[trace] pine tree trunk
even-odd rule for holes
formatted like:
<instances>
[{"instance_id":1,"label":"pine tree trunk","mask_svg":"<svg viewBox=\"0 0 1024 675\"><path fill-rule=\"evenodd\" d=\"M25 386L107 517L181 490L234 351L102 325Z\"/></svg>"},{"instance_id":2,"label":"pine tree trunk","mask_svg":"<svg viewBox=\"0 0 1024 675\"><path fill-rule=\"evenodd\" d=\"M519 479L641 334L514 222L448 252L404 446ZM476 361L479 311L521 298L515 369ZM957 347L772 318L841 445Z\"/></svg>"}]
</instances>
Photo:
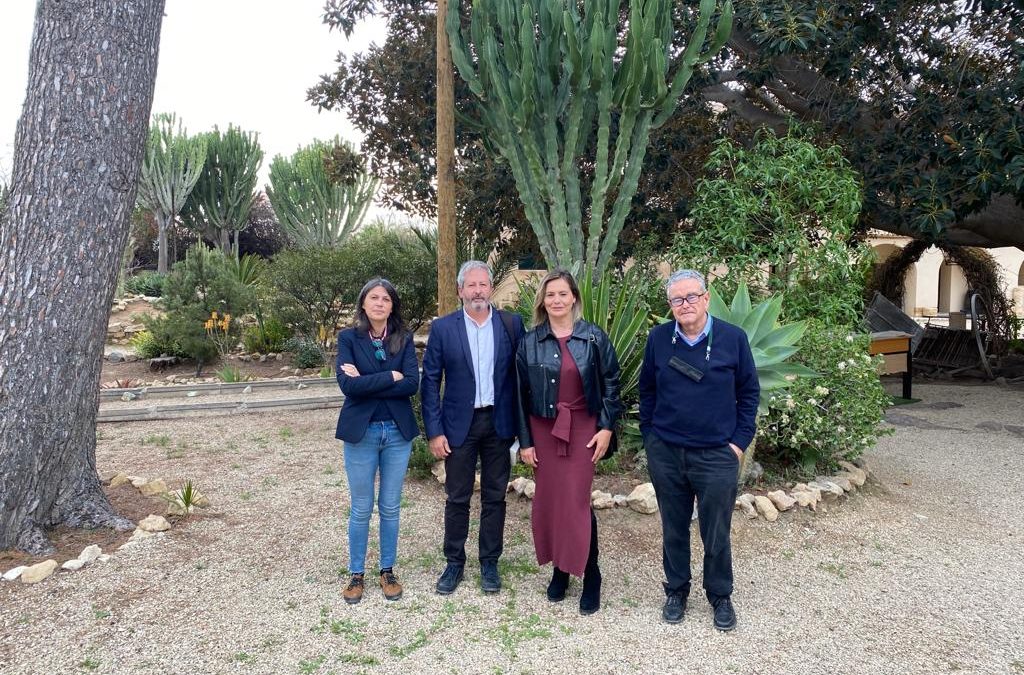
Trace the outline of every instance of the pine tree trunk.
<instances>
[{"instance_id":1,"label":"pine tree trunk","mask_svg":"<svg viewBox=\"0 0 1024 675\"><path fill-rule=\"evenodd\" d=\"M126 530L132 523L116 515L103 493L95 466L95 426L104 337L120 259L127 239L152 101L164 0L41 0L38 5L30 56L28 89L16 136L9 216L0 228L0 549L16 547L38 554L52 549L41 528L64 524L80 527L110 526Z\"/></svg>"}]
</instances>

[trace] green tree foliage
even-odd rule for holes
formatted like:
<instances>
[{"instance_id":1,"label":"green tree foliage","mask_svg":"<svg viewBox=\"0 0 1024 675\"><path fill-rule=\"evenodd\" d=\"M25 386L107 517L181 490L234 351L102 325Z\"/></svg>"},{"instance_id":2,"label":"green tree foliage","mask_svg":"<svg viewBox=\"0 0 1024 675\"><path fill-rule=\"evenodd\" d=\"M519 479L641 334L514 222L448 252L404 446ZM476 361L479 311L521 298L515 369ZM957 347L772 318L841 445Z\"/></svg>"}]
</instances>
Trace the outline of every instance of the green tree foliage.
<instances>
[{"instance_id":1,"label":"green tree foliage","mask_svg":"<svg viewBox=\"0 0 1024 675\"><path fill-rule=\"evenodd\" d=\"M338 247L359 227L374 197L379 181L367 172L363 162L350 144L337 138L331 142L315 141L310 145L300 149L289 158L277 156L271 162L267 195L288 238L300 248L322 247Z\"/></svg>"},{"instance_id":2,"label":"green tree foliage","mask_svg":"<svg viewBox=\"0 0 1024 675\"><path fill-rule=\"evenodd\" d=\"M822 149L795 132L779 138L769 131L759 132L752 148L743 148L726 139L718 143L708 162L705 179L698 184L692 207L692 229L679 234L671 251L679 266L714 274L716 287L729 296L742 284L749 286L756 296L785 295L784 318L798 320L815 316L831 325L854 325L863 313L863 289L871 259L869 247L853 237L860 206L861 190L856 176L837 145Z\"/></svg>"},{"instance_id":3,"label":"green tree foliage","mask_svg":"<svg viewBox=\"0 0 1024 675\"><path fill-rule=\"evenodd\" d=\"M256 193L257 174L263 159L263 152L259 145L258 136L230 125L224 134L217 128L202 135L206 143L207 153L201 174L181 213L183 221L205 239L225 252L232 249L231 237L233 233L236 245L239 232L248 224Z\"/></svg>"},{"instance_id":4,"label":"green tree foliage","mask_svg":"<svg viewBox=\"0 0 1024 675\"><path fill-rule=\"evenodd\" d=\"M158 226L158 272L165 275L168 271L168 230L184 206L200 175L206 159L206 141L204 136L189 137L173 114L156 114L150 127L138 188L137 199L139 205L151 212Z\"/></svg>"},{"instance_id":5,"label":"green tree foliage","mask_svg":"<svg viewBox=\"0 0 1024 675\"><path fill-rule=\"evenodd\" d=\"M331 0L327 5L324 22L344 32L368 12L387 17L387 36L383 43L351 56L339 55L337 69L309 90L308 99L322 110L342 110L364 137L362 148L382 182L378 199L390 208L430 219L436 218L435 167L435 4L427 0L385 0L377 4L356 0ZM710 149L710 141L719 134L718 121L706 103L696 101L671 116L664 125L652 132L637 191L630 202L616 257L620 261L632 255L641 235L654 234L658 249L669 245L677 224L686 213L688 196ZM472 237L475 245L539 257L540 250L525 217L508 164L488 151L474 96L462 78L454 78L457 122L455 168L457 221L461 236ZM593 164L583 161L579 166L581 182L588 184L593 176ZM458 3L464 21L468 20L469 2ZM690 13L683 11L679 22L689 21Z\"/></svg>"},{"instance_id":6,"label":"green tree foliage","mask_svg":"<svg viewBox=\"0 0 1024 675\"><path fill-rule=\"evenodd\" d=\"M463 29L456 2L450 6L447 23L454 64L480 102L480 114L490 143L510 168L527 216L548 264L585 270L598 280L610 262L637 186L651 130L661 126L672 114L696 67L711 58L726 41L731 25L732 5L726 0L716 21L711 21L718 8L717 0L701 0L696 26L677 60L672 57L676 34L672 4L669 0L651 0L631 3L624 33L620 38L618 1L585 0L581 3L540 0L519 4L514 0L476 0L468 29ZM581 184L579 163L594 163L590 186ZM714 34L707 45L709 27Z\"/></svg>"},{"instance_id":7,"label":"green tree foliage","mask_svg":"<svg viewBox=\"0 0 1024 675\"><path fill-rule=\"evenodd\" d=\"M703 91L705 98L725 104L738 122L784 130L792 117L818 125L823 142L840 142L865 183L860 225L928 239L973 246L1024 246L1024 32L1024 5L1015 0L888 0L817 3L782 0L737 0L735 26L727 48L709 71Z\"/></svg>"},{"instance_id":8,"label":"green tree foliage","mask_svg":"<svg viewBox=\"0 0 1024 675\"><path fill-rule=\"evenodd\" d=\"M204 325L214 311L221 317L226 314L232 317L228 330L228 337L238 340L242 324L238 319L253 306L254 294L252 289L239 281L237 273L228 256L218 249L212 249L199 243L186 252L185 260L174 265L163 286L163 302L167 311L164 316L147 318L143 320L160 350L195 359L197 377L203 366L213 360L218 352L216 344L210 338Z\"/></svg>"}]
</instances>

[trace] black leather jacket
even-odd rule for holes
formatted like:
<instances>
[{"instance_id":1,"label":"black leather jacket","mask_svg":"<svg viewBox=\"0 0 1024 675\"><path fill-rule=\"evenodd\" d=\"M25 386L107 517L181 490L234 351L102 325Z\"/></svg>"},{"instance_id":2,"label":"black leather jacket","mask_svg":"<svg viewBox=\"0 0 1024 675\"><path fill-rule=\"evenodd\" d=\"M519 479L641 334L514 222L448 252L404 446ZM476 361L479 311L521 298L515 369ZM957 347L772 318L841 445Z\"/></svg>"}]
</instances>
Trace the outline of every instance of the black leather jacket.
<instances>
[{"instance_id":1,"label":"black leather jacket","mask_svg":"<svg viewBox=\"0 0 1024 675\"><path fill-rule=\"evenodd\" d=\"M534 445L529 427L529 415L554 419L557 410L560 370L559 344L546 322L526 333L519 343L517 353L517 370L519 391L518 422L518 436L521 447L528 448ZM620 370L615 351L608 336L598 327L581 319L575 325L567 347L581 375L588 411L597 417L599 429L613 430L621 412L619 376Z\"/></svg>"}]
</instances>

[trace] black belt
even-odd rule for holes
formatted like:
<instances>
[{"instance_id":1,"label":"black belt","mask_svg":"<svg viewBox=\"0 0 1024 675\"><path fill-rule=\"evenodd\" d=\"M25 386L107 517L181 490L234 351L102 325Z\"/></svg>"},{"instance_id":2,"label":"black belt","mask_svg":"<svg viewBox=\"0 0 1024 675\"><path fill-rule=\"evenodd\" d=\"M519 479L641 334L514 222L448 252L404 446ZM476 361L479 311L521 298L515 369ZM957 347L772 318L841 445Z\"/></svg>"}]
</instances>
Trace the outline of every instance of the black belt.
<instances>
[{"instance_id":1,"label":"black belt","mask_svg":"<svg viewBox=\"0 0 1024 675\"><path fill-rule=\"evenodd\" d=\"M493 409L495 407L492 405L486 405L488 406L484 406L476 407L475 406L474 411L489 411Z\"/></svg>"}]
</instances>

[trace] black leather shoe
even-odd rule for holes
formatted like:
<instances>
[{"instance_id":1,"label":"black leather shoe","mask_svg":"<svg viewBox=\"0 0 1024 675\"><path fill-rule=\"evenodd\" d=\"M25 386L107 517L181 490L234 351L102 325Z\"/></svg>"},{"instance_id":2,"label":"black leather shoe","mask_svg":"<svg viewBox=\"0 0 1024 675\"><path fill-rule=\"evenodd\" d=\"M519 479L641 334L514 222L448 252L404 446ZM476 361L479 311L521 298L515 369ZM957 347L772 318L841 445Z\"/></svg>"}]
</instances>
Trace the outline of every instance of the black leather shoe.
<instances>
[{"instance_id":1,"label":"black leather shoe","mask_svg":"<svg viewBox=\"0 0 1024 675\"><path fill-rule=\"evenodd\" d=\"M497 563L492 561L481 562L481 590L485 593L492 594L500 592L502 586L498 569Z\"/></svg>"},{"instance_id":2,"label":"black leather shoe","mask_svg":"<svg viewBox=\"0 0 1024 675\"><path fill-rule=\"evenodd\" d=\"M464 570L462 565L448 564L436 584L436 593L443 595L448 595L454 592L462 580Z\"/></svg>"},{"instance_id":3,"label":"black leather shoe","mask_svg":"<svg viewBox=\"0 0 1024 675\"><path fill-rule=\"evenodd\" d=\"M680 593L669 593L663 606L663 619L666 623L675 624L681 622L685 614L687 601L687 597Z\"/></svg>"},{"instance_id":4,"label":"black leather shoe","mask_svg":"<svg viewBox=\"0 0 1024 675\"><path fill-rule=\"evenodd\" d=\"M714 611L714 627L718 630L726 632L733 630L736 626L736 616L729 597L720 597L713 603Z\"/></svg>"},{"instance_id":5,"label":"black leather shoe","mask_svg":"<svg viewBox=\"0 0 1024 675\"><path fill-rule=\"evenodd\" d=\"M569 573L561 570L556 566L553 572L552 578L547 588L547 597L550 602L558 602L564 600L570 577Z\"/></svg>"}]
</instances>

